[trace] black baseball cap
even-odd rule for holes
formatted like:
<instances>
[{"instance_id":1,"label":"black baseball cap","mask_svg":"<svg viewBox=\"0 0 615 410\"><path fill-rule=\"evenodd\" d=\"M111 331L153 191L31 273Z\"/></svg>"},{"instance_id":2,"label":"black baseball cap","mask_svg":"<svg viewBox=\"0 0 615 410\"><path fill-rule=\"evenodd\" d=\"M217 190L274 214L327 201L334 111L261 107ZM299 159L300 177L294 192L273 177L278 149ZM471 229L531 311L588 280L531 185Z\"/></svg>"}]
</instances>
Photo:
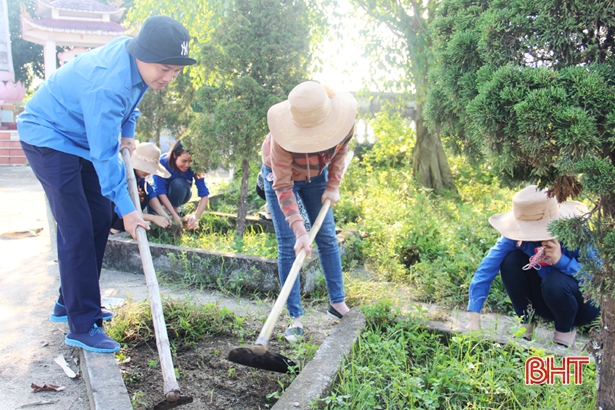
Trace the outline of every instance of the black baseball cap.
<instances>
[{"instance_id":1,"label":"black baseball cap","mask_svg":"<svg viewBox=\"0 0 615 410\"><path fill-rule=\"evenodd\" d=\"M127 51L134 57L144 62L174 65L192 65L196 63L195 59L189 57L189 48L190 36L188 32L181 23L170 17L166 16L152 16L145 21L138 35L127 42L126 47Z\"/></svg>"}]
</instances>

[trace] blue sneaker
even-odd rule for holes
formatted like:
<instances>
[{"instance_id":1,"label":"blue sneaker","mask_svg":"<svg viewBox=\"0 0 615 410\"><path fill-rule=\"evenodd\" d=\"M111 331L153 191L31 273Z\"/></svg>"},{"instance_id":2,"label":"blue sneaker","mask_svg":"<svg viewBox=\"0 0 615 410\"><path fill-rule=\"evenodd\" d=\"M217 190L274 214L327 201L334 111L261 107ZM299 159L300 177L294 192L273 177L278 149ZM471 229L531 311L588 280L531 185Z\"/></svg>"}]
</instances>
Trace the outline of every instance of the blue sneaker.
<instances>
[{"instance_id":1,"label":"blue sneaker","mask_svg":"<svg viewBox=\"0 0 615 410\"><path fill-rule=\"evenodd\" d=\"M54 306L53 312L50 316L50 322L68 322L68 319L66 307L56 302ZM102 314L103 315L102 320L109 320L115 315L110 311L104 308L101 308Z\"/></svg>"},{"instance_id":2,"label":"blue sneaker","mask_svg":"<svg viewBox=\"0 0 615 410\"><path fill-rule=\"evenodd\" d=\"M101 353L112 353L120 350L120 344L111 338L101 329L95 324L93 324L89 331L85 333L75 333L69 332L65 338L65 343L70 346L79 347L91 351Z\"/></svg>"}]
</instances>

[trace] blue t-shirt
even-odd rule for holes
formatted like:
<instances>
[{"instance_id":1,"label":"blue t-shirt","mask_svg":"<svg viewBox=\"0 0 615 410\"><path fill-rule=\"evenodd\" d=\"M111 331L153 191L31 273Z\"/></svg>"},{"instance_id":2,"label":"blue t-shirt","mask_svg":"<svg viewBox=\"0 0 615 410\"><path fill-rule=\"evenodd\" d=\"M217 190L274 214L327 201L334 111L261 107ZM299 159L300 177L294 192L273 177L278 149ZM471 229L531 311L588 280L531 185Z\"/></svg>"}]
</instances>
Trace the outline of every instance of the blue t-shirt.
<instances>
[{"instance_id":1,"label":"blue t-shirt","mask_svg":"<svg viewBox=\"0 0 615 410\"><path fill-rule=\"evenodd\" d=\"M128 194L124 165L118 154L120 143L119 137L134 137L136 121L140 114L136 108L148 87L140 76L135 59L126 50L126 43L131 37L120 37L101 47L82 54L56 71L40 87L27 104L24 112L19 115L17 122L20 139L34 146L45 147L81 157L92 162L98 175L102 194L115 203L120 214L124 215L136 210Z\"/></svg>"},{"instance_id":2,"label":"blue t-shirt","mask_svg":"<svg viewBox=\"0 0 615 410\"><path fill-rule=\"evenodd\" d=\"M526 255L531 256L535 254L535 248L542 246L541 242L522 242L518 248L517 245L518 241L507 238L502 236L490 250L483 260L475 273L469 288L469 298L468 311L475 312L480 312L490 290L491 284L499 272L501 264L508 253L516 249L522 250ZM542 266L537 272L541 278L545 278L548 272L554 269L558 270L565 274L572 276L576 274L581 270L582 266L578 261L579 254L579 250L569 251L563 244L561 247L562 255L560 259L555 265L549 266Z\"/></svg>"},{"instance_id":3,"label":"blue t-shirt","mask_svg":"<svg viewBox=\"0 0 615 410\"><path fill-rule=\"evenodd\" d=\"M166 153L160 157L160 164L164 166L171 175L169 178L164 178L157 175L153 175L154 188L158 196L162 194L167 195L168 186L175 178L185 178L192 186L193 180L197 188L198 197L207 197L210 193L206 185L204 177L196 177L194 172L190 167L185 173L181 173L171 168L168 163L168 154Z\"/></svg>"}]
</instances>

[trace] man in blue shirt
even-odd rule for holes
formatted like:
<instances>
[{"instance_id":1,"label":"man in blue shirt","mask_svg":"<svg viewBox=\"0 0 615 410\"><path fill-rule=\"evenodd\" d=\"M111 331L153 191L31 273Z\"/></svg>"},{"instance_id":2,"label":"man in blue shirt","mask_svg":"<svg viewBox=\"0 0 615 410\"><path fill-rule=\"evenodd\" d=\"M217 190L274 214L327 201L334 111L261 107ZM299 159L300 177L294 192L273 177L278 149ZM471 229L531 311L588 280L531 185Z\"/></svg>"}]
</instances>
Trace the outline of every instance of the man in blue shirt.
<instances>
[{"instance_id":1,"label":"man in blue shirt","mask_svg":"<svg viewBox=\"0 0 615 410\"><path fill-rule=\"evenodd\" d=\"M128 192L124 166L118 153L125 146L132 152L135 147L134 138L135 124L139 114L137 107L147 89L161 89L175 78L183 68L197 62L188 56L189 33L179 22L167 16L155 16L147 19L137 37L122 37L80 56L59 69L38 89L17 121L22 146L33 171L43 186L57 225L58 258L61 282L60 293L51 316L53 322L67 321L70 329L64 342L96 352L116 352L121 346L101 330L102 320L111 318L113 313L101 308L99 279L112 216L112 201L127 230L134 238L137 225L149 229L148 225L138 214Z\"/></svg>"}]
</instances>

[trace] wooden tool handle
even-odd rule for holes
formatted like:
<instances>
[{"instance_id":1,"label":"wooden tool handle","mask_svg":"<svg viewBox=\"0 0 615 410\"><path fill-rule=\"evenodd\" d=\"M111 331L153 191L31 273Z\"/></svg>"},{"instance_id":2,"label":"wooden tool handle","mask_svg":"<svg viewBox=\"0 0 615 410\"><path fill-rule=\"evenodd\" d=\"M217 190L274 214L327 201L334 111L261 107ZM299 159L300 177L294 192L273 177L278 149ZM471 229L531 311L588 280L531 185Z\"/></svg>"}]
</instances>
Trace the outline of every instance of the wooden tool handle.
<instances>
[{"instance_id":1,"label":"wooden tool handle","mask_svg":"<svg viewBox=\"0 0 615 410\"><path fill-rule=\"evenodd\" d=\"M274 326L282 311L295 282L306 256L306 250L303 248L296 257L294 262L279 295L255 343L260 345L267 346L271 336ZM320 228L325 217L330 208L331 204L330 199L326 199L322 206L316 219L309 232L309 238L311 244Z\"/></svg>"},{"instance_id":2,"label":"wooden tool handle","mask_svg":"<svg viewBox=\"0 0 615 410\"><path fill-rule=\"evenodd\" d=\"M164 391L166 398L174 402L174 396L179 397L180 388L176 380L169 342L163 311L159 288L150 250L145 228L141 226L137 226L135 234L137 238L139 251L140 253L149 296L156 339L157 348L159 355L164 384ZM130 153L128 148L123 148L121 152L126 171L128 187L131 198L139 215L142 217L142 214L135 175L130 160Z\"/></svg>"}]
</instances>

